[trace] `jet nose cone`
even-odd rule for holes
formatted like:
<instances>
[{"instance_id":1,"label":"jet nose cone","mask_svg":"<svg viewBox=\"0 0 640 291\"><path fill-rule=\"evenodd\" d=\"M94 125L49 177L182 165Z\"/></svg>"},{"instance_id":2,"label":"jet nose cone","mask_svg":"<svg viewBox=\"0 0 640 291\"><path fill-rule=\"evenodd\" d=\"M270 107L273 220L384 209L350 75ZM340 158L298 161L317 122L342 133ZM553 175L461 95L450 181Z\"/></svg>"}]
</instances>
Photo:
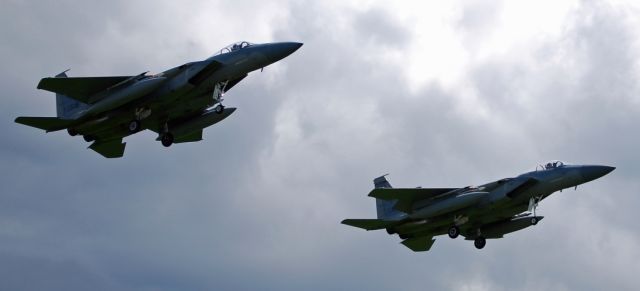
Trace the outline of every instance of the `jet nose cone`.
<instances>
[{"instance_id":1,"label":"jet nose cone","mask_svg":"<svg viewBox=\"0 0 640 291\"><path fill-rule=\"evenodd\" d=\"M586 181L591 181L599 178L611 172L615 169L615 167L607 166L595 165L591 165L589 166L584 166L581 171L581 175L583 176Z\"/></svg>"},{"instance_id":2,"label":"jet nose cone","mask_svg":"<svg viewBox=\"0 0 640 291\"><path fill-rule=\"evenodd\" d=\"M282 42L280 43L274 43L270 45L267 54L267 56L272 63L280 60L290 55L297 50L304 44L296 42Z\"/></svg>"}]
</instances>

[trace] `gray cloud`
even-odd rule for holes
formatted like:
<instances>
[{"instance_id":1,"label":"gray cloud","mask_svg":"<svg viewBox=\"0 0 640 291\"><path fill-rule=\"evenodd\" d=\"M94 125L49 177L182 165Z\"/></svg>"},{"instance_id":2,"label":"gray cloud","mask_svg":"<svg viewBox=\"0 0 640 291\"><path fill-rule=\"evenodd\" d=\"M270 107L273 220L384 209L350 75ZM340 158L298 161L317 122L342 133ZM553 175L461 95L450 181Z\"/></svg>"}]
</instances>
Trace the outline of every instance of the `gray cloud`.
<instances>
[{"instance_id":1,"label":"gray cloud","mask_svg":"<svg viewBox=\"0 0 640 291\"><path fill-rule=\"evenodd\" d=\"M413 42L411 30L390 13L375 7L361 10L316 2L281 3L282 16L272 19L248 8L262 4L260 11L272 11L268 4L194 2L190 5L157 3L150 9L146 3L60 3L54 6L10 2L1 19L16 19L15 26L5 26L0 32L11 44L2 46L0 84L6 97L0 100L6 139L0 146L3 191L0 199L0 280L6 288L26 290L57 289L192 290L215 289L409 289L573 290L634 289L640 255L638 230L632 217L638 188L637 128L639 123L635 28L630 20L637 14L598 2L584 2L567 21L564 34L525 51L509 52L470 66L458 89L431 82L412 92L401 73L405 65L377 56L387 53L403 53ZM106 160L87 149L85 143L61 133L45 134L12 123L17 114L54 114L52 94L34 89L37 79L73 65L76 75L134 73L148 69L157 70L206 56L235 37L301 41L306 44L297 53L260 73L254 73L228 94L227 103L240 109L226 121L205 131L205 142L165 149L154 141L154 134L144 133L128 138L127 153L122 160ZM467 186L531 170L536 162L552 158L617 165L615 173L578 189L559 194L540 206L546 220L537 227L491 242L481 253L463 240L439 239L430 254L412 254L386 233L363 232L338 224L345 217L373 217L375 204L366 196L374 176L389 172L395 186ZM206 36L195 26L212 17ZM486 21L466 19L479 26Z\"/></svg>"}]
</instances>

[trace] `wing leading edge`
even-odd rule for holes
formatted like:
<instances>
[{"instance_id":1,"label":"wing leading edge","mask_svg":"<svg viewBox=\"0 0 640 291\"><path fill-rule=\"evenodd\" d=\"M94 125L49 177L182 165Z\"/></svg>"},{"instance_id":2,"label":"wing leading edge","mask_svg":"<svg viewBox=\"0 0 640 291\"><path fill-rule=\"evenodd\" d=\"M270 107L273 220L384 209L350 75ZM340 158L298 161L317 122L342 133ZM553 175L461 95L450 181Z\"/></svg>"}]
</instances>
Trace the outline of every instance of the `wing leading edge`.
<instances>
[{"instance_id":1,"label":"wing leading edge","mask_svg":"<svg viewBox=\"0 0 640 291\"><path fill-rule=\"evenodd\" d=\"M106 77L61 77L45 78L41 79L37 87L37 88L64 95L84 103L90 103L90 97L95 94L106 89L125 81L136 76L110 76Z\"/></svg>"},{"instance_id":2,"label":"wing leading edge","mask_svg":"<svg viewBox=\"0 0 640 291\"><path fill-rule=\"evenodd\" d=\"M443 194L454 191L461 188L378 188L371 191L368 196L389 201L397 200L394 209L407 213L411 213L413 211L412 207L415 202L421 200L430 199Z\"/></svg>"}]
</instances>

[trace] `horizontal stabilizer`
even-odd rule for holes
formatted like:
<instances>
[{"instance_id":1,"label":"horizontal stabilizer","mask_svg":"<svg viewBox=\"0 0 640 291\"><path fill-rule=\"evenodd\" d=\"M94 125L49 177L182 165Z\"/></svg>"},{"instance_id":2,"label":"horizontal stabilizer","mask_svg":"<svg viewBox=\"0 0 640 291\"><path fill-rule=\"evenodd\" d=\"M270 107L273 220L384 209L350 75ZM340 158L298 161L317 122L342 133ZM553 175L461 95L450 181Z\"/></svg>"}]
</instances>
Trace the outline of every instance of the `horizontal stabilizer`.
<instances>
[{"instance_id":1,"label":"horizontal stabilizer","mask_svg":"<svg viewBox=\"0 0 640 291\"><path fill-rule=\"evenodd\" d=\"M396 225L399 221L390 220L372 219L345 219L340 223L347 225L360 228L367 230L373 230L384 229Z\"/></svg>"},{"instance_id":2,"label":"horizontal stabilizer","mask_svg":"<svg viewBox=\"0 0 640 291\"><path fill-rule=\"evenodd\" d=\"M413 211L412 206L417 201L433 198L439 195L459 189L460 188L379 188L372 190L368 196L383 200L392 201L397 200L394 209L407 213L411 213Z\"/></svg>"},{"instance_id":3,"label":"horizontal stabilizer","mask_svg":"<svg viewBox=\"0 0 640 291\"><path fill-rule=\"evenodd\" d=\"M103 156L107 158L118 158L123 156L126 144L122 142L122 139L113 139L115 140L103 141L96 141L88 148L90 148Z\"/></svg>"},{"instance_id":4,"label":"horizontal stabilizer","mask_svg":"<svg viewBox=\"0 0 640 291\"><path fill-rule=\"evenodd\" d=\"M63 119L55 117L19 117L15 119L15 122L21 124L37 128L42 129L48 132L50 132L65 129L74 124L75 120L67 119Z\"/></svg>"},{"instance_id":5,"label":"horizontal stabilizer","mask_svg":"<svg viewBox=\"0 0 640 291\"><path fill-rule=\"evenodd\" d=\"M37 87L39 89L41 89L64 95L84 103L88 103L91 96L97 93L129 79L133 76L110 76L108 77L63 77L45 78L41 79Z\"/></svg>"},{"instance_id":6,"label":"horizontal stabilizer","mask_svg":"<svg viewBox=\"0 0 640 291\"><path fill-rule=\"evenodd\" d=\"M432 237L425 236L421 237L410 238L403 241L401 243L410 249L415 252L421 252L430 250L435 241Z\"/></svg>"}]
</instances>

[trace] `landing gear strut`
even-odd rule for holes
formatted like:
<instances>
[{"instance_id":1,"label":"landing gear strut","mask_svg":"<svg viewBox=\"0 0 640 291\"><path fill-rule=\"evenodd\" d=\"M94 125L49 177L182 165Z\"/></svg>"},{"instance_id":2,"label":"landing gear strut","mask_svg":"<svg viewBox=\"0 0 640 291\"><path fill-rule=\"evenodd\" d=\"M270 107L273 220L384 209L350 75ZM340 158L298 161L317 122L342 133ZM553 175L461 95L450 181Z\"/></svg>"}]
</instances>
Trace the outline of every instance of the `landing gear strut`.
<instances>
[{"instance_id":1,"label":"landing gear strut","mask_svg":"<svg viewBox=\"0 0 640 291\"><path fill-rule=\"evenodd\" d=\"M165 122L164 125L161 130L160 137L159 137L161 142L164 147L168 147L172 145L174 141L174 137L172 133L169 132L169 127L167 122Z\"/></svg>"},{"instance_id":2,"label":"landing gear strut","mask_svg":"<svg viewBox=\"0 0 640 291\"><path fill-rule=\"evenodd\" d=\"M530 220L531 225L535 225L537 224L539 220L537 217L536 213L536 209L538 205L538 203L542 200L542 196L539 196L535 197L531 197L529 201L528 211L533 212L533 216Z\"/></svg>"},{"instance_id":3,"label":"landing gear strut","mask_svg":"<svg viewBox=\"0 0 640 291\"><path fill-rule=\"evenodd\" d=\"M218 103L214 110L217 114L221 114L224 112L224 108L225 108L222 104L223 99L228 81L224 81L226 82L221 82L216 84L214 88L213 95L213 99L215 103Z\"/></svg>"}]
</instances>

